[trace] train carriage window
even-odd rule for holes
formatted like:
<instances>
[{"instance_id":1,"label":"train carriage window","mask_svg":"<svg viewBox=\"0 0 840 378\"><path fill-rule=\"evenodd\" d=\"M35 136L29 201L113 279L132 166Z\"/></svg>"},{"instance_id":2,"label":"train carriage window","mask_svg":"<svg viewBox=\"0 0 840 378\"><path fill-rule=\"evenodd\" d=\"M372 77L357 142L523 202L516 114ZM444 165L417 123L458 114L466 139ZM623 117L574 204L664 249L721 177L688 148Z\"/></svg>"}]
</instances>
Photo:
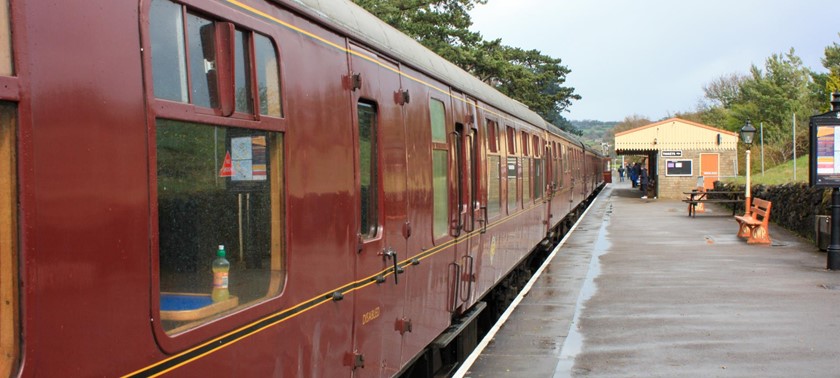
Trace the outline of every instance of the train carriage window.
<instances>
[{"instance_id":1,"label":"train carriage window","mask_svg":"<svg viewBox=\"0 0 840 378\"><path fill-rule=\"evenodd\" d=\"M517 151L516 146L516 136L515 132L513 128L509 126L507 126L507 145L508 149L507 152L509 156L516 154Z\"/></svg>"},{"instance_id":2,"label":"train carriage window","mask_svg":"<svg viewBox=\"0 0 840 378\"><path fill-rule=\"evenodd\" d=\"M215 108L219 106L219 93L216 85L215 64L215 24L210 20L188 12L186 17L188 45L190 79L191 83L190 102L196 105Z\"/></svg>"},{"instance_id":3,"label":"train carriage window","mask_svg":"<svg viewBox=\"0 0 840 378\"><path fill-rule=\"evenodd\" d=\"M488 150L493 153L499 153L498 132L497 125L493 120L486 120L487 124L488 144Z\"/></svg>"},{"instance_id":4,"label":"train carriage window","mask_svg":"<svg viewBox=\"0 0 840 378\"><path fill-rule=\"evenodd\" d=\"M285 268L283 244L284 223L283 216L283 134L269 131L223 127L179 121L159 119L156 126L157 201L160 293L160 318L166 333L175 334L214 319L225 313L263 301L280 293L284 282ZM224 245L230 268L227 278L228 292L213 289L223 281L215 281L211 269L219 245Z\"/></svg>"},{"instance_id":5,"label":"train carriage window","mask_svg":"<svg viewBox=\"0 0 840 378\"><path fill-rule=\"evenodd\" d=\"M250 54L246 53L252 50L246 46L250 46L250 34L238 29L235 32L235 77L234 81L235 85L235 97L236 111L244 113L253 113L252 91L250 73Z\"/></svg>"},{"instance_id":6,"label":"train carriage window","mask_svg":"<svg viewBox=\"0 0 840 378\"><path fill-rule=\"evenodd\" d=\"M507 182L508 188L507 203L508 213L511 214L518 208L517 197L517 190L518 186L517 182L518 168L518 157L507 157Z\"/></svg>"},{"instance_id":7,"label":"train carriage window","mask_svg":"<svg viewBox=\"0 0 840 378\"><path fill-rule=\"evenodd\" d=\"M431 129L433 146L432 156L433 180L433 236L437 238L448 234L449 230L449 187L448 177L449 153L446 141L445 108L443 102L432 98L430 101Z\"/></svg>"},{"instance_id":8,"label":"train carriage window","mask_svg":"<svg viewBox=\"0 0 840 378\"><path fill-rule=\"evenodd\" d=\"M9 11L9 5L8 0L0 0L0 75L9 76L13 75L14 71L13 62L13 55L11 43L11 35Z\"/></svg>"},{"instance_id":9,"label":"train carriage window","mask_svg":"<svg viewBox=\"0 0 840 378\"><path fill-rule=\"evenodd\" d=\"M543 193L544 183L543 160L539 158L534 158L534 178L533 183L534 199L537 200L543 197Z\"/></svg>"},{"instance_id":10,"label":"train carriage window","mask_svg":"<svg viewBox=\"0 0 840 378\"><path fill-rule=\"evenodd\" d=\"M533 149L534 153L533 168L533 197L535 201L541 199L543 195L544 181L543 163L542 162L545 157L542 141L537 135L533 135Z\"/></svg>"},{"instance_id":11,"label":"train carriage window","mask_svg":"<svg viewBox=\"0 0 840 378\"><path fill-rule=\"evenodd\" d=\"M515 155L517 151L516 144L516 133L513 127L507 126L506 130L508 151L507 152L507 206L509 214L516 210L518 206L517 199L519 198L518 191L518 171L519 159Z\"/></svg>"},{"instance_id":12,"label":"train carriage window","mask_svg":"<svg viewBox=\"0 0 840 378\"><path fill-rule=\"evenodd\" d=\"M567 146L565 145L561 146L562 150L562 154L561 158L563 162L564 171L563 169L563 171L567 173L570 172L570 163L569 150Z\"/></svg>"},{"instance_id":13,"label":"train carriage window","mask_svg":"<svg viewBox=\"0 0 840 378\"><path fill-rule=\"evenodd\" d=\"M529 137L527 133L523 131L522 133L521 131L522 152L522 156L529 156L529 147L528 140L529 142Z\"/></svg>"},{"instance_id":14,"label":"train carriage window","mask_svg":"<svg viewBox=\"0 0 840 378\"><path fill-rule=\"evenodd\" d=\"M532 159L525 157L527 158L522 158L522 191L523 202L527 204L531 199L531 178L532 174L531 169L531 163Z\"/></svg>"},{"instance_id":15,"label":"train carriage window","mask_svg":"<svg viewBox=\"0 0 840 378\"><path fill-rule=\"evenodd\" d=\"M223 103L234 102L230 111L255 118L257 100L260 115L282 118L282 100L277 49L269 38L254 32L237 27L233 32L233 64L220 64L217 53L225 54L226 45L216 42L224 33L215 30L220 21L200 15L185 7L168 0L152 0L150 11L150 35L154 93L156 98L192 104L201 107L221 110L221 115L230 116ZM224 102L222 88L227 88L230 84L233 89L232 100ZM221 69L233 70L222 75Z\"/></svg>"},{"instance_id":16,"label":"train carriage window","mask_svg":"<svg viewBox=\"0 0 840 378\"><path fill-rule=\"evenodd\" d=\"M152 55L154 94L157 98L183 102L189 102L188 91L183 14L181 6L166 0L153 0L151 4L150 19L150 28Z\"/></svg>"},{"instance_id":17,"label":"train carriage window","mask_svg":"<svg viewBox=\"0 0 840 378\"><path fill-rule=\"evenodd\" d=\"M360 202L361 214L359 234L364 238L368 239L376 237L379 223L378 218L379 211L378 200L378 190L379 186L378 169L377 111L374 103L359 102L357 107L359 130L359 146Z\"/></svg>"},{"instance_id":18,"label":"train carriage window","mask_svg":"<svg viewBox=\"0 0 840 378\"><path fill-rule=\"evenodd\" d=\"M488 216L491 217L499 215L501 210L501 174L500 176L501 168L501 163L500 156L496 155L488 155L488 201L487 206Z\"/></svg>"},{"instance_id":19,"label":"train carriage window","mask_svg":"<svg viewBox=\"0 0 840 378\"><path fill-rule=\"evenodd\" d=\"M275 47L269 38L259 34L254 35L257 75L258 96L260 104L260 114L275 117L283 117L279 70L278 56Z\"/></svg>"},{"instance_id":20,"label":"train carriage window","mask_svg":"<svg viewBox=\"0 0 840 378\"><path fill-rule=\"evenodd\" d=\"M18 285L17 218L16 133L16 106L11 104L0 102L0 376L6 377L11 376L19 355L19 340Z\"/></svg>"}]
</instances>

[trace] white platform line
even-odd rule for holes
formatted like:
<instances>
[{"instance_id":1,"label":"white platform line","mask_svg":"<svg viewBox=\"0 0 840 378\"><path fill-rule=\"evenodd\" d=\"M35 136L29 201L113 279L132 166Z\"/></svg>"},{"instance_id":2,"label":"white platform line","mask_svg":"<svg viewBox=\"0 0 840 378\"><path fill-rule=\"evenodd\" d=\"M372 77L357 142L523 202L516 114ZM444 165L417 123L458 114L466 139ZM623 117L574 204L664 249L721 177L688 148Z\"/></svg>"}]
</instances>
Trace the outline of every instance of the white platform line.
<instances>
[{"instance_id":1,"label":"white platform line","mask_svg":"<svg viewBox=\"0 0 840 378\"><path fill-rule=\"evenodd\" d=\"M594 199L572 227L565 235L558 245L555 247L542 265L523 288L519 294L505 311L497 322L485 336L452 377L456 378L463 378L477 358L483 351L512 313L527 294L545 269L551 262L554 257L583 219L597 201L600 195ZM606 193L603 189L601 193Z\"/></svg>"}]
</instances>

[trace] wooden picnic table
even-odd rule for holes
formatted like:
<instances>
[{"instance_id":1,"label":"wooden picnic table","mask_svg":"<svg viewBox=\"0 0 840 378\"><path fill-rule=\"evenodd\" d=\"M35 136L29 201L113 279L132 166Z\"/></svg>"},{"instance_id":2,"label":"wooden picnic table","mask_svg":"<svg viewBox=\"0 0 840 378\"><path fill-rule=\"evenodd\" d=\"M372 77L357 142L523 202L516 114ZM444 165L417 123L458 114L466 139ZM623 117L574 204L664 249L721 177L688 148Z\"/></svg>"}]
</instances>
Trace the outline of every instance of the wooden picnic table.
<instances>
[{"instance_id":1,"label":"wooden picnic table","mask_svg":"<svg viewBox=\"0 0 840 378\"><path fill-rule=\"evenodd\" d=\"M696 206L701 203L744 203L744 191L707 191L693 190L690 192L682 192L690 197L681 201L688 203L688 214L691 218L696 216ZM737 211L737 207L733 205L733 217Z\"/></svg>"}]
</instances>

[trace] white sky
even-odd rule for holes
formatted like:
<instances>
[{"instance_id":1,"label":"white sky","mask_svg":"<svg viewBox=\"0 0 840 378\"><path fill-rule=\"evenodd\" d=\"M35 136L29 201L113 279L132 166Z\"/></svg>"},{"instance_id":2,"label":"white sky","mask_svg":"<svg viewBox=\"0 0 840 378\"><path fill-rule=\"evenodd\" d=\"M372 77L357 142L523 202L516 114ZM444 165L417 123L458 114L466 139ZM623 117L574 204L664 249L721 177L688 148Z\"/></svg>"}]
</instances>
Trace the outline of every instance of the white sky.
<instances>
[{"instance_id":1,"label":"white sky","mask_svg":"<svg viewBox=\"0 0 840 378\"><path fill-rule=\"evenodd\" d=\"M574 102L565 117L574 120L622 121L626 115L638 114L655 121L682 112L695 110L703 95L702 87L723 75L738 72L746 75L753 63L762 69L766 59L775 53L786 53L792 46L805 66L820 72L825 72L820 60L824 55L824 48L835 42L840 43L840 0L489 0L487 4L478 6L470 13L474 23L472 30L480 32L487 40L501 38L505 45L536 50L561 60L571 71L565 85L573 87L583 99Z\"/></svg>"}]
</instances>

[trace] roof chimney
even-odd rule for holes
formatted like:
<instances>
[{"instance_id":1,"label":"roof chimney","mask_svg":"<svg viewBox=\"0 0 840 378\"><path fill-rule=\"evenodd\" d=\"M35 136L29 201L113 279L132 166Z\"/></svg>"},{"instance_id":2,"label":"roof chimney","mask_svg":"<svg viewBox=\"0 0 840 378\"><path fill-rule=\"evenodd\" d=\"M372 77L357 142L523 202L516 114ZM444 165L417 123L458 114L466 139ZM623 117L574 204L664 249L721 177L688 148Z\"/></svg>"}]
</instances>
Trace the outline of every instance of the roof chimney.
<instances>
[{"instance_id":1,"label":"roof chimney","mask_svg":"<svg viewBox=\"0 0 840 378\"><path fill-rule=\"evenodd\" d=\"M833 92L832 95L831 105L832 105L831 110L834 111L840 111L840 92Z\"/></svg>"}]
</instances>

